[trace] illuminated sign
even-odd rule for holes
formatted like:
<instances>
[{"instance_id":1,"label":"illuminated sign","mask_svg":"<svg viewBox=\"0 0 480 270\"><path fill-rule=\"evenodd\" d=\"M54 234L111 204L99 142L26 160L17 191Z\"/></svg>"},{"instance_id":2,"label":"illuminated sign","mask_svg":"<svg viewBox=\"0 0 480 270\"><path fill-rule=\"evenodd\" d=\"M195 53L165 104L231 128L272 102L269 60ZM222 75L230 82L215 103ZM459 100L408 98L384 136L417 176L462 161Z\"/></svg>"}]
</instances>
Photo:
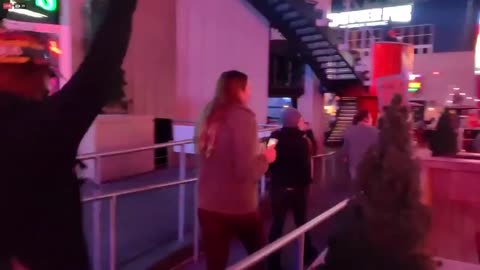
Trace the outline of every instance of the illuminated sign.
<instances>
[{"instance_id":1,"label":"illuminated sign","mask_svg":"<svg viewBox=\"0 0 480 270\"><path fill-rule=\"evenodd\" d=\"M58 0L35 0L35 5L38 7L47 11L56 11L58 7Z\"/></svg>"},{"instance_id":2,"label":"illuminated sign","mask_svg":"<svg viewBox=\"0 0 480 270\"><path fill-rule=\"evenodd\" d=\"M422 87L422 82L420 81L422 76L417 74L409 74L408 92L418 92Z\"/></svg>"},{"instance_id":3,"label":"illuminated sign","mask_svg":"<svg viewBox=\"0 0 480 270\"><path fill-rule=\"evenodd\" d=\"M410 22L412 18L412 13L413 5L404 5L402 6L398 6L363 10L343 12L339 13L331 13L327 15L327 18L331 20L329 24L330 27L350 28L367 26L384 25L388 24L389 21L396 22Z\"/></svg>"},{"instance_id":4,"label":"illuminated sign","mask_svg":"<svg viewBox=\"0 0 480 270\"><path fill-rule=\"evenodd\" d=\"M480 74L480 20L478 25L479 29L477 37L476 45L475 50L475 74Z\"/></svg>"},{"instance_id":5,"label":"illuminated sign","mask_svg":"<svg viewBox=\"0 0 480 270\"><path fill-rule=\"evenodd\" d=\"M418 92L422 85L420 82L409 82L408 87L408 92Z\"/></svg>"}]
</instances>

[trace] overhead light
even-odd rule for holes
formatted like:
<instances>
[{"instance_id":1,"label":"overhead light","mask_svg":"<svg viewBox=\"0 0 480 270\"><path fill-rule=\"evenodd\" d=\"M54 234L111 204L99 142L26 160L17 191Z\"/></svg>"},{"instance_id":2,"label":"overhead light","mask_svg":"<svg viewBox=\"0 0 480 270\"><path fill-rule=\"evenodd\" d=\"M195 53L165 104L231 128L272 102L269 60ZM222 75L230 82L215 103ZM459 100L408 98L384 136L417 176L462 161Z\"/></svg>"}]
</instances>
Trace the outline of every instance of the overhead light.
<instances>
[{"instance_id":1,"label":"overhead light","mask_svg":"<svg viewBox=\"0 0 480 270\"><path fill-rule=\"evenodd\" d=\"M431 74L435 75L439 75L441 73L437 71L436 71Z\"/></svg>"},{"instance_id":2,"label":"overhead light","mask_svg":"<svg viewBox=\"0 0 480 270\"><path fill-rule=\"evenodd\" d=\"M455 94L453 93L448 94L451 96L452 96Z\"/></svg>"},{"instance_id":3,"label":"overhead light","mask_svg":"<svg viewBox=\"0 0 480 270\"><path fill-rule=\"evenodd\" d=\"M433 111L436 109L433 107L428 107L427 111L428 110L429 111Z\"/></svg>"},{"instance_id":4,"label":"overhead light","mask_svg":"<svg viewBox=\"0 0 480 270\"><path fill-rule=\"evenodd\" d=\"M465 93L460 93L461 96L465 96L467 94Z\"/></svg>"},{"instance_id":5,"label":"overhead light","mask_svg":"<svg viewBox=\"0 0 480 270\"><path fill-rule=\"evenodd\" d=\"M477 102L480 102L480 99L476 99L473 101Z\"/></svg>"},{"instance_id":6,"label":"overhead light","mask_svg":"<svg viewBox=\"0 0 480 270\"><path fill-rule=\"evenodd\" d=\"M455 87L454 86L453 90L457 91L461 89L459 87Z\"/></svg>"},{"instance_id":7,"label":"overhead light","mask_svg":"<svg viewBox=\"0 0 480 270\"><path fill-rule=\"evenodd\" d=\"M289 108L289 106L287 105L283 105L283 108Z\"/></svg>"},{"instance_id":8,"label":"overhead light","mask_svg":"<svg viewBox=\"0 0 480 270\"><path fill-rule=\"evenodd\" d=\"M470 100L474 98L471 97L467 97L466 99Z\"/></svg>"},{"instance_id":9,"label":"overhead light","mask_svg":"<svg viewBox=\"0 0 480 270\"><path fill-rule=\"evenodd\" d=\"M453 101L451 100L447 100L446 103L453 103Z\"/></svg>"}]
</instances>

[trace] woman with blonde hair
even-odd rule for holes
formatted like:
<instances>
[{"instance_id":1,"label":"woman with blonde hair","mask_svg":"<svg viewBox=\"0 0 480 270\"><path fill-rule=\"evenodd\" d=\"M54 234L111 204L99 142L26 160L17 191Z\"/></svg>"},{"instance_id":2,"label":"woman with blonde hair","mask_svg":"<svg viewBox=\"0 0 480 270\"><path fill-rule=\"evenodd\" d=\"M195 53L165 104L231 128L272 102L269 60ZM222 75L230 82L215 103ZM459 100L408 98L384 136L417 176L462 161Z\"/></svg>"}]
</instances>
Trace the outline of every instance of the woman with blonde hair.
<instances>
[{"instance_id":1,"label":"woman with blonde hair","mask_svg":"<svg viewBox=\"0 0 480 270\"><path fill-rule=\"evenodd\" d=\"M250 94L247 75L238 71L226 71L220 76L214 98L206 107L196 130L196 144L199 161L198 211L208 269L213 270L225 269L228 259L230 242L234 238L238 238L250 254L261 248L266 242L261 218L257 210L258 206L257 187L258 181L276 157L276 152L273 147L261 148L258 137L257 125L254 113L246 106Z\"/></svg>"}]
</instances>

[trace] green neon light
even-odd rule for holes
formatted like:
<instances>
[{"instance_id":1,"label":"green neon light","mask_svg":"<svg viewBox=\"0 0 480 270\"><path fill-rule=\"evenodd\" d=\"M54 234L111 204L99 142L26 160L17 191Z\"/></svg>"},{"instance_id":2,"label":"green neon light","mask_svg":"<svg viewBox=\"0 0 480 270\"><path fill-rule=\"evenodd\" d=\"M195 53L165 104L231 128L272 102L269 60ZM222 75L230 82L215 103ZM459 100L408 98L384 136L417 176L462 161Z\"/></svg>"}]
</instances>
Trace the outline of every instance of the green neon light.
<instances>
[{"instance_id":1,"label":"green neon light","mask_svg":"<svg viewBox=\"0 0 480 270\"><path fill-rule=\"evenodd\" d=\"M47 11L56 11L58 7L58 0L35 0L35 5Z\"/></svg>"}]
</instances>

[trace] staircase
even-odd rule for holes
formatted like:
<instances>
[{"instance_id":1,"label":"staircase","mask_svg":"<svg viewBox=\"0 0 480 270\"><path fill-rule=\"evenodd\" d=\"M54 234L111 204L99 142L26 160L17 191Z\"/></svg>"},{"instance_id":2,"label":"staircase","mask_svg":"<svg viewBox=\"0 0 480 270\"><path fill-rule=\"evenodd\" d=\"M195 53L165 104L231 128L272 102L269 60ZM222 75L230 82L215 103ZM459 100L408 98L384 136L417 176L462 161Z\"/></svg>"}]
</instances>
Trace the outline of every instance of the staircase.
<instances>
[{"instance_id":1,"label":"staircase","mask_svg":"<svg viewBox=\"0 0 480 270\"><path fill-rule=\"evenodd\" d=\"M339 101L338 100L339 108L337 111L336 122L330 133L328 135L325 140L325 145L332 147L337 147L342 145L343 141L343 135L346 129L351 126L354 118L357 112L357 99L354 97L341 97Z\"/></svg>"},{"instance_id":2,"label":"staircase","mask_svg":"<svg viewBox=\"0 0 480 270\"><path fill-rule=\"evenodd\" d=\"M283 36L296 47L302 58L312 69L320 81L323 88L322 92L333 92L337 93L353 84L360 84L361 80L357 76L354 70L339 52L335 43L335 36L332 31L328 26L317 26L316 21L323 16L323 11L315 9L315 4L310 1L300 0L248 0L255 8L271 22L273 28L278 29Z\"/></svg>"}]
</instances>

